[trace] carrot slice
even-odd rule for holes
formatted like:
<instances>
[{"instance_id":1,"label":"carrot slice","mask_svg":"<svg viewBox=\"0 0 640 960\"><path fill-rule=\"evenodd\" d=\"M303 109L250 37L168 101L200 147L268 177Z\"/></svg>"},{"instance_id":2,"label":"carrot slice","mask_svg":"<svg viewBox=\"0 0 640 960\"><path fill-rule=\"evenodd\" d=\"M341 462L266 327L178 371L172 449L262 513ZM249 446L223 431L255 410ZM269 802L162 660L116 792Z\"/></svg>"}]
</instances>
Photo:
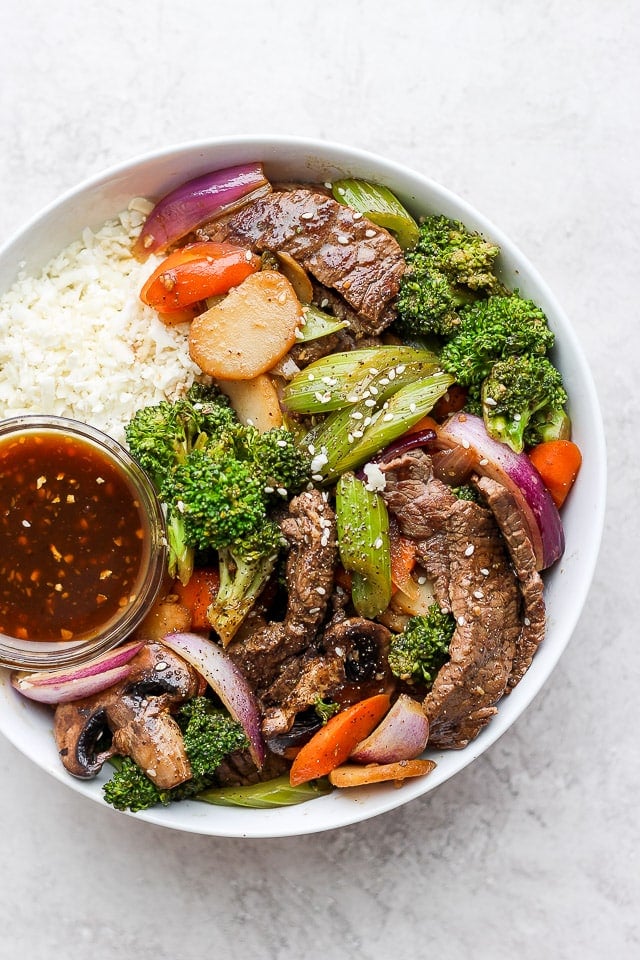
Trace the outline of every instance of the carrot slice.
<instances>
[{"instance_id":1,"label":"carrot slice","mask_svg":"<svg viewBox=\"0 0 640 960\"><path fill-rule=\"evenodd\" d=\"M576 478L582 463L581 452L576 444L568 440L552 440L540 444L530 450L528 455L530 460L541 476L555 503L558 508L562 506Z\"/></svg>"},{"instance_id":2,"label":"carrot slice","mask_svg":"<svg viewBox=\"0 0 640 960\"><path fill-rule=\"evenodd\" d=\"M390 553L392 590L396 592L403 589L411 579L411 575L416 563L416 541L402 535L398 523L390 517Z\"/></svg>"},{"instance_id":3,"label":"carrot slice","mask_svg":"<svg viewBox=\"0 0 640 960\"><path fill-rule=\"evenodd\" d=\"M194 319L190 328L189 347L191 357L204 373L221 380L250 380L267 371L284 356L296 341L296 333L302 321L302 307L289 281L281 273L265 270L251 275L218 303Z\"/></svg>"},{"instance_id":4,"label":"carrot slice","mask_svg":"<svg viewBox=\"0 0 640 960\"><path fill-rule=\"evenodd\" d=\"M301 748L294 760L290 772L290 784L295 786L326 775L335 768L343 764L357 744L371 733L390 708L390 697L386 694L378 694L358 702L335 715Z\"/></svg>"},{"instance_id":5,"label":"carrot slice","mask_svg":"<svg viewBox=\"0 0 640 960\"><path fill-rule=\"evenodd\" d=\"M219 573L217 568L196 568L187 584L183 585L179 580L175 582L173 590L178 596L180 603L190 611L191 617L191 630L210 630L210 624L207 615L207 610L217 595L219 587Z\"/></svg>"},{"instance_id":6,"label":"carrot slice","mask_svg":"<svg viewBox=\"0 0 640 960\"><path fill-rule=\"evenodd\" d=\"M391 781L399 783L408 778L426 775L436 768L436 763L430 760L415 759L399 761L385 764L371 764L364 766L349 764L342 765L329 773L329 781L336 787L344 788L362 786L378 782Z\"/></svg>"},{"instance_id":7,"label":"carrot slice","mask_svg":"<svg viewBox=\"0 0 640 960\"><path fill-rule=\"evenodd\" d=\"M143 302L165 314L184 309L190 305L214 296L226 293L259 269L260 259L244 248L232 244L209 242L200 242L177 250L164 259L144 284L140 296Z\"/></svg>"}]
</instances>

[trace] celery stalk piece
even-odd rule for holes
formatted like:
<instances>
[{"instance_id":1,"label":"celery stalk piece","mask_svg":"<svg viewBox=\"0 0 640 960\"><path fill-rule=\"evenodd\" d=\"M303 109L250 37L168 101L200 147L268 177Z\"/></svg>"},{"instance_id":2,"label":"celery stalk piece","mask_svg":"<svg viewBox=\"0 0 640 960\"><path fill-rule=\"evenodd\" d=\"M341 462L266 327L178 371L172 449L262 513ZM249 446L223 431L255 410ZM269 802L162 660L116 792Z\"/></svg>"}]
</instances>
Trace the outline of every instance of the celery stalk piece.
<instances>
[{"instance_id":1,"label":"celery stalk piece","mask_svg":"<svg viewBox=\"0 0 640 960\"><path fill-rule=\"evenodd\" d=\"M370 383L376 384L375 378L388 378L386 371L417 362L428 365L432 371L438 368L438 362L435 354L428 350L402 346L384 346L328 355L311 364L293 378L287 385L282 396L285 406L291 413L314 414L327 414L358 402L363 396Z\"/></svg>"},{"instance_id":2,"label":"celery stalk piece","mask_svg":"<svg viewBox=\"0 0 640 960\"><path fill-rule=\"evenodd\" d=\"M345 471L362 466L374 454L382 450L430 412L437 401L454 381L453 377L439 370L434 374L403 387L386 402L363 433L363 436L335 466L332 476L334 477Z\"/></svg>"},{"instance_id":3,"label":"celery stalk piece","mask_svg":"<svg viewBox=\"0 0 640 960\"><path fill-rule=\"evenodd\" d=\"M332 482L341 472L362 466L371 455L381 450L425 416L453 382L453 377L439 370L433 372L428 364L421 370L419 364L407 364L404 370L386 385L381 385L375 398L371 395L350 407L331 413L323 423L314 427L303 441L304 446L312 444L317 452L323 452L327 459L321 471L323 482Z\"/></svg>"},{"instance_id":4,"label":"celery stalk piece","mask_svg":"<svg viewBox=\"0 0 640 960\"><path fill-rule=\"evenodd\" d=\"M313 445L316 451L325 453L328 459L321 473L332 472L334 465L347 456L350 451L364 436L366 431L377 417L381 415L384 403L395 393L403 387L434 373L434 364L430 359L423 363L419 362L399 364L392 368L386 368L378 372L364 383L358 393L349 396L354 402L347 406L330 414L323 422L313 427L303 442L304 446Z\"/></svg>"},{"instance_id":5,"label":"celery stalk piece","mask_svg":"<svg viewBox=\"0 0 640 960\"><path fill-rule=\"evenodd\" d=\"M332 189L334 198L339 202L363 214L372 222L393 232L402 249L411 249L416 246L419 235L418 225L394 194L386 187L363 180L344 179L333 182Z\"/></svg>"},{"instance_id":6,"label":"celery stalk piece","mask_svg":"<svg viewBox=\"0 0 640 960\"><path fill-rule=\"evenodd\" d=\"M294 787L290 785L289 776L285 775L268 781L244 786L231 786L205 789L194 799L216 805L247 807L265 809L293 805L330 793L332 789L328 781L324 778L313 781Z\"/></svg>"},{"instance_id":7,"label":"celery stalk piece","mask_svg":"<svg viewBox=\"0 0 640 960\"><path fill-rule=\"evenodd\" d=\"M303 319L297 339L297 342L309 342L332 334L350 325L348 321L328 314L321 310L313 304L308 304L303 307Z\"/></svg>"},{"instance_id":8,"label":"celery stalk piece","mask_svg":"<svg viewBox=\"0 0 640 960\"><path fill-rule=\"evenodd\" d=\"M387 608L391 599L391 570L388 514L384 501L380 495L366 489L365 483L349 472L342 475L336 487L336 520L340 558L345 569L352 572L352 599L357 612L368 619L373 619Z\"/></svg>"}]
</instances>

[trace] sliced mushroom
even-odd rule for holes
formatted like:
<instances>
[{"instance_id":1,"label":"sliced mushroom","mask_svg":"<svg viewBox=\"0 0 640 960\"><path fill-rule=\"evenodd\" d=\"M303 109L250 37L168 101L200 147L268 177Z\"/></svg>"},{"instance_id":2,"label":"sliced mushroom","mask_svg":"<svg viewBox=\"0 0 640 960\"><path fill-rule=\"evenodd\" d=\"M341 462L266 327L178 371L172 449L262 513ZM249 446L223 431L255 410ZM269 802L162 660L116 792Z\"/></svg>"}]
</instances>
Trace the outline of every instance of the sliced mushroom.
<instances>
[{"instance_id":1,"label":"sliced mushroom","mask_svg":"<svg viewBox=\"0 0 640 960\"><path fill-rule=\"evenodd\" d=\"M170 713L181 703L202 692L203 682L199 674L172 651L158 643L147 643L131 662L131 672L126 680L96 695L57 706L54 718L54 735L64 767L74 776L85 779L94 777L108 758L115 755L129 756L140 766L159 789L169 789L189 779L193 775L185 752L181 731Z\"/></svg>"}]
</instances>

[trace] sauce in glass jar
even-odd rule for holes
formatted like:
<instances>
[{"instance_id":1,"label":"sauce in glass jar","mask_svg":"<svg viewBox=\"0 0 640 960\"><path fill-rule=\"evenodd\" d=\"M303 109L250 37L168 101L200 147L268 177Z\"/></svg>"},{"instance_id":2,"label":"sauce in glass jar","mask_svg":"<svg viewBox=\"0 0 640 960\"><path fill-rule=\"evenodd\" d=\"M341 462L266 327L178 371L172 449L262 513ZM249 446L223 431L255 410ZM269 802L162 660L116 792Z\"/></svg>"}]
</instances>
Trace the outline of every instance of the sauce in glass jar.
<instances>
[{"instance_id":1,"label":"sauce in glass jar","mask_svg":"<svg viewBox=\"0 0 640 960\"><path fill-rule=\"evenodd\" d=\"M114 441L89 427L71 421L59 426L8 430L0 423L0 634L3 640L12 637L21 648L91 645L96 638L107 636L109 647L118 641L114 625L130 619L132 606L152 603L164 569L164 534L160 509L147 479L137 465Z\"/></svg>"}]
</instances>

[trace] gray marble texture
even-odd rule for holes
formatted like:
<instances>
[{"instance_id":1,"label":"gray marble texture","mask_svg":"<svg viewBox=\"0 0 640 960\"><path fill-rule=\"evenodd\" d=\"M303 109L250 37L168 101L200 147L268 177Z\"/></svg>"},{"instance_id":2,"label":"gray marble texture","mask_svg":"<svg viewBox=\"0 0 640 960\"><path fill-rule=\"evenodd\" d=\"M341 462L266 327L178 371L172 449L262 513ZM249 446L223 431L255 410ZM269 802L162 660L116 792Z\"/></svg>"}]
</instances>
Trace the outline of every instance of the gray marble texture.
<instances>
[{"instance_id":1,"label":"gray marble texture","mask_svg":"<svg viewBox=\"0 0 640 960\"><path fill-rule=\"evenodd\" d=\"M101 809L48 777L0 737L0 958L182 960L201 958L441 958L590 960L640 957L640 756L637 719L640 676L637 611L640 465L638 455L638 288L640 187L638 176L639 4L633 0L553 0L423 2L246 0L242 3L64 0L5 0L0 9L0 237L4 238L59 193L103 167L164 144L224 134L273 132L323 137L374 150L422 170L466 198L502 227L535 263L570 315L591 363L604 409L610 461L608 510L602 551L591 594L571 644L546 687L512 729L480 759L431 795L377 819L326 834L268 841L205 838L167 831Z\"/></svg>"}]
</instances>

